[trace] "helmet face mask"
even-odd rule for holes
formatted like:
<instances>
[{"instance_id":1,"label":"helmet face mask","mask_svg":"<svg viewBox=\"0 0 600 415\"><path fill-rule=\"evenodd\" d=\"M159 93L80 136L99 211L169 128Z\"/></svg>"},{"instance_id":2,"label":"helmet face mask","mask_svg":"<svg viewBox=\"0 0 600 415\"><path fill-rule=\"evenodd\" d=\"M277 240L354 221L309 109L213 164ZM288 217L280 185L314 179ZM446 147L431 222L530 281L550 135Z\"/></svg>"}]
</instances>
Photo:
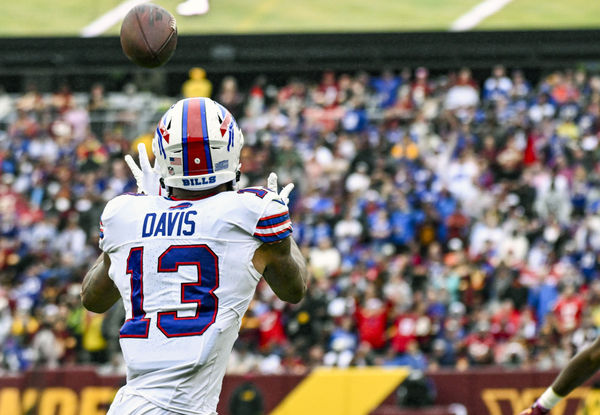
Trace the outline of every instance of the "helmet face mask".
<instances>
[{"instance_id":1,"label":"helmet face mask","mask_svg":"<svg viewBox=\"0 0 600 415\"><path fill-rule=\"evenodd\" d=\"M218 103L208 98L189 98L177 102L162 116L156 129L152 147L165 186L185 189L193 191L210 189L222 184L237 181L241 148L243 147L243 135L231 113Z\"/></svg>"}]
</instances>

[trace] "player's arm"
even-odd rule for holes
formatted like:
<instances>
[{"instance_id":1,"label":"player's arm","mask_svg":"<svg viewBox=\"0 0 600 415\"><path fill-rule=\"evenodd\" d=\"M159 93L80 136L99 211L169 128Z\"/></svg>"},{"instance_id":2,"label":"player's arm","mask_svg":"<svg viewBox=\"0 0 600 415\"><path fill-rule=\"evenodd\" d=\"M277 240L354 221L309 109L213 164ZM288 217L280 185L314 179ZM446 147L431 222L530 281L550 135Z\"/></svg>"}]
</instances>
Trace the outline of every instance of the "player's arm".
<instances>
[{"instance_id":1,"label":"player's arm","mask_svg":"<svg viewBox=\"0 0 600 415\"><path fill-rule=\"evenodd\" d=\"M308 274L305 260L296 243L291 236L289 236L278 243L263 244L257 249L254 255L253 262L254 266L263 276L276 295L282 300L292 303L298 303L304 296L306 291Z\"/></svg>"},{"instance_id":2,"label":"player's arm","mask_svg":"<svg viewBox=\"0 0 600 415\"><path fill-rule=\"evenodd\" d=\"M118 290L108 275L108 271L110 267L110 258L106 253L102 253L86 274L82 284L81 298L83 306L90 311L98 313L102 313L108 310L120 297Z\"/></svg>"},{"instance_id":3,"label":"player's arm","mask_svg":"<svg viewBox=\"0 0 600 415\"><path fill-rule=\"evenodd\" d=\"M559 374L553 383L535 403L532 407L522 412L521 415L529 414L533 415L544 414L548 413L562 398L566 396L577 387L581 385L600 369L600 337L590 346L579 353L571 359L567 365Z\"/></svg>"},{"instance_id":4,"label":"player's arm","mask_svg":"<svg viewBox=\"0 0 600 415\"><path fill-rule=\"evenodd\" d=\"M264 243L254 252L253 263L256 270L261 273L274 292L280 299L292 303L298 303L304 296L306 291L308 274L305 260L297 245L291 236L291 222L287 209L289 200L288 196L294 187L291 183L286 186L278 193L277 177L276 173L271 173L267 180L267 188L278 194L279 200L283 205L285 209L278 205L276 210L266 217L260 220L254 236Z\"/></svg>"}]
</instances>

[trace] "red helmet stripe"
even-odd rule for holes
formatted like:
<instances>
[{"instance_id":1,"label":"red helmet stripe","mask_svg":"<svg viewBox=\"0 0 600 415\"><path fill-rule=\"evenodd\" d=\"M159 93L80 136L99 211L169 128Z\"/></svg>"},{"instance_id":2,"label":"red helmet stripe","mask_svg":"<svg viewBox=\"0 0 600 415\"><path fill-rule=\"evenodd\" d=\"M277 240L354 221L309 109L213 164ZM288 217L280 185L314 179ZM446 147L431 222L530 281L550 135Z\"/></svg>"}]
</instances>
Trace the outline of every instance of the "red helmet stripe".
<instances>
[{"instance_id":1,"label":"red helmet stripe","mask_svg":"<svg viewBox=\"0 0 600 415\"><path fill-rule=\"evenodd\" d=\"M187 113L187 136L183 143L184 147L187 147L187 151L184 152L184 157L188 163L184 163L184 175L199 175L209 173L209 167L207 162L206 145L208 142L207 131L205 131L206 124L202 118L205 117L205 111L201 111L201 98L187 100L184 104L188 104ZM210 149L208 155L210 158Z\"/></svg>"}]
</instances>

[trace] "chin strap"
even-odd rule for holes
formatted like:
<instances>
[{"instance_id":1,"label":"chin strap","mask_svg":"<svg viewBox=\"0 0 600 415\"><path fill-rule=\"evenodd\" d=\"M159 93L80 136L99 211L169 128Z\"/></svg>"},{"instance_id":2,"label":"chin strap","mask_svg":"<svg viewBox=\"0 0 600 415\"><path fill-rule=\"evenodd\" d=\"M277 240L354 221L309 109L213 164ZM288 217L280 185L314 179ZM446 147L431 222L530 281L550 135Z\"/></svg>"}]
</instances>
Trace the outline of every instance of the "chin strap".
<instances>
[{"instance_id":1,"label":"chin strap","mask_svg":"<svg viewBox=\"0 0 600 415\"><path fill-rule=\"evenodd\" d=\"M165 186L163 178L162 177L159 179L161 188L164 189L165 193L166 193L166 197L171 197L172 193L172 187Z\"/></svg>"},{"instance_id":2,"label":"chin strap","mask_svg":"<svg viewBox=\"0 0 600 415\"><path fill-rule=\"evenodd\" d=\"M239 163L236 170L236 176L235 183L239 182L241 175L241 168L242 164L240 163Z\"/></svg>"},{"instance_id":3,"label":"chin strap","mask_svg":"<svg viewBox=\"0 0 600 415\"><path fill-rule=\"evenodd\" d=\"M231 186L231 190L238 190L238 184L240 180L241 176L241 163L239 163L236 170L235 175L235 180L231 182L230 181Z\"/></svg>"}]
</instances>

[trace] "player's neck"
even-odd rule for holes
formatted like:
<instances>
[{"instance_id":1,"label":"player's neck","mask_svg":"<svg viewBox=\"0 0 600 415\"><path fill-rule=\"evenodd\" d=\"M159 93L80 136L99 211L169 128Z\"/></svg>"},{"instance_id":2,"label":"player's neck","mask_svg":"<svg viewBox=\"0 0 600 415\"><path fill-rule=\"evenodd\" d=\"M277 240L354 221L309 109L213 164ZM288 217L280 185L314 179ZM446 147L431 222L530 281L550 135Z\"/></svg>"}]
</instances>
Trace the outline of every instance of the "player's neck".
<instances>
[{"instance_id":1,"label":"player's neck","mask_svg":"<svg viewBox=\"0 0 600 415\"><path fill-rule=\"evenodd\" d=\"M209 197L225 191L229 190L229 185L225 183L211 189L196 191L192 191L184 189L178 188L172 188L170 195L171 198L181 200L188 200L201 199Z\"/></svg>"}]
</instances>

